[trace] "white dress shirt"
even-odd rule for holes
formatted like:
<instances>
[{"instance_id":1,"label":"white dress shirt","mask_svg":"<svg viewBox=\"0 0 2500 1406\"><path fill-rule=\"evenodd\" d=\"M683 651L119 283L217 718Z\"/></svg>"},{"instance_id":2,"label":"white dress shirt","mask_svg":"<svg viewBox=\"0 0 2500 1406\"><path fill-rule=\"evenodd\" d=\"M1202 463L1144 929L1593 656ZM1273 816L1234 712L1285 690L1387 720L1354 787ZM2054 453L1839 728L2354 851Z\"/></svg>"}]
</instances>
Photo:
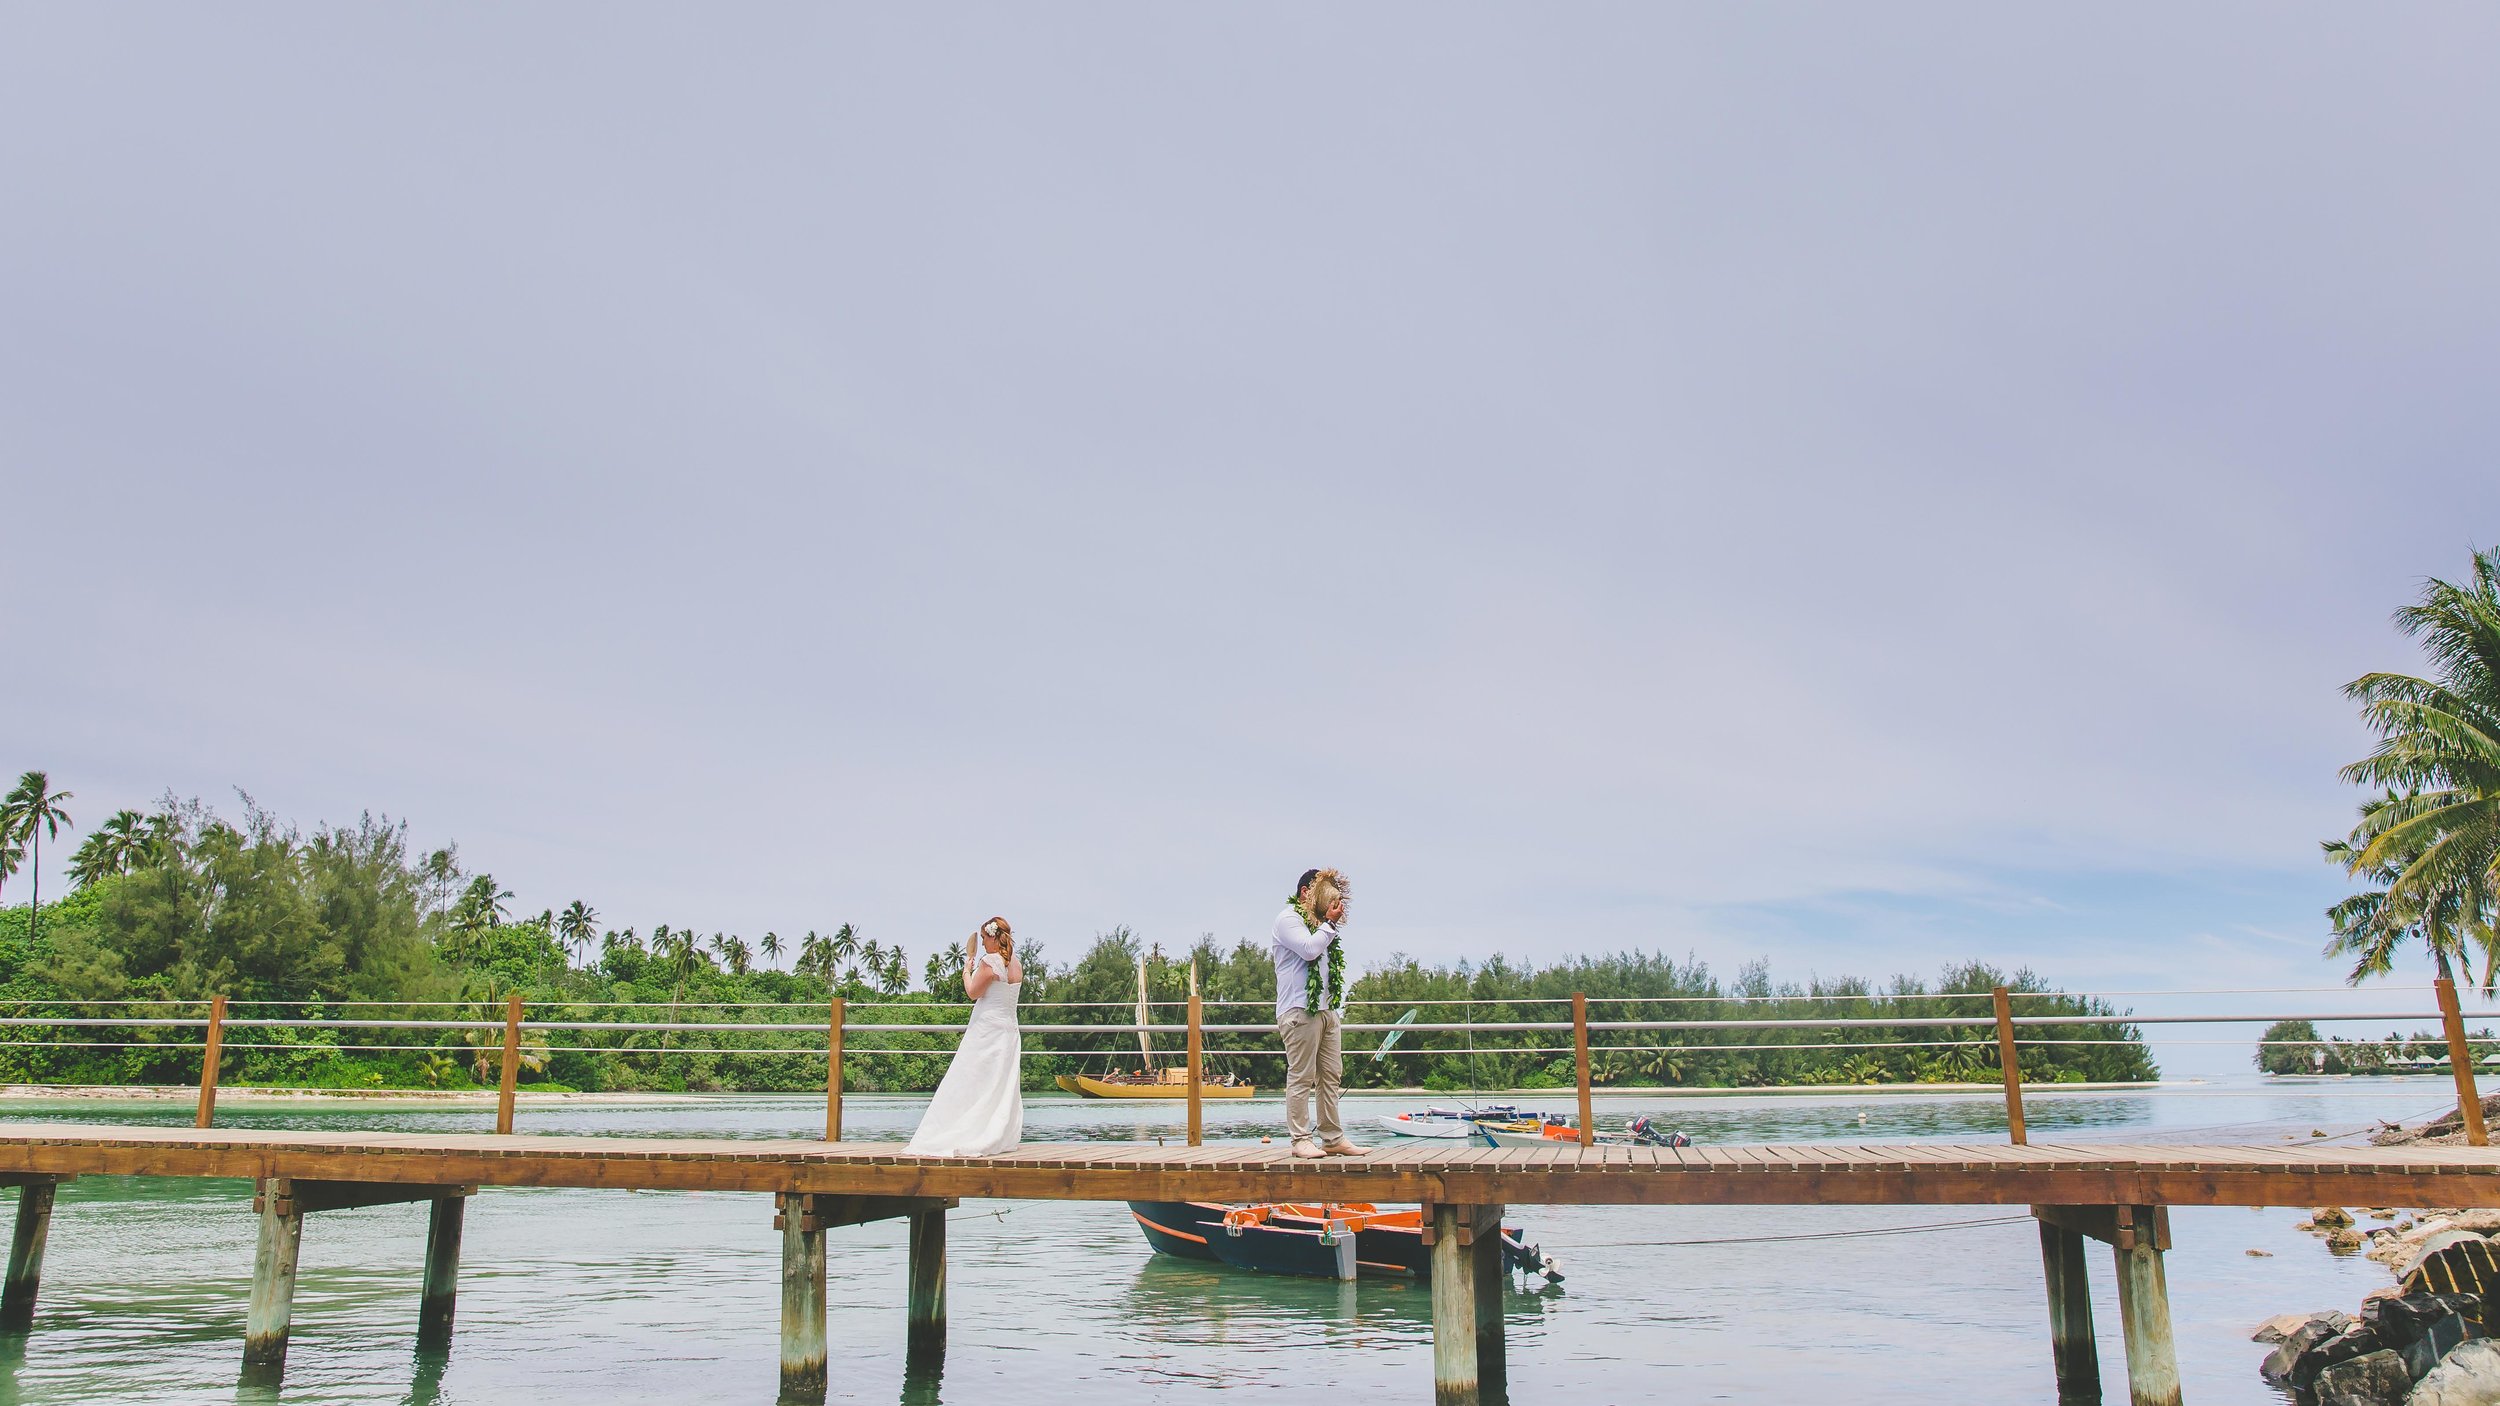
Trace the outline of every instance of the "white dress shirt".
<instances>
[{"instance_id":1,"label":"white dress shirt","mask_svg":"<svg viewBox=\"0 0 2500 1406\"><path fill-rule=\"evenodd\" d=\"M1307 928L1300 914L1289 904L1277 919L1274 927L1273 960L1277 978L1277 1020L1281 1026L1290 1011L1306 1010L1312 963L1319 962L1337 935L1331 924L1323 923L1315 930ZM1328 989L1325 965L1320 970L1322 1010L1341 1009L1343 993Z\"/></svg>"}]
</instances>

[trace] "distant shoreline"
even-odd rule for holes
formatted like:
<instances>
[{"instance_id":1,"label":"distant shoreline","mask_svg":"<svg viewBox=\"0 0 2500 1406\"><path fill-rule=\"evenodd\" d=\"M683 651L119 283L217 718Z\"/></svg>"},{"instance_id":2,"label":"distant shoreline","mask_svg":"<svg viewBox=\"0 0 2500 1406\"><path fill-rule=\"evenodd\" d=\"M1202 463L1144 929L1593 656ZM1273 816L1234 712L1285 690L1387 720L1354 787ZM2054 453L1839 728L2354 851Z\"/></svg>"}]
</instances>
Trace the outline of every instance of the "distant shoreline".
<instances>
[{"instance_id":1,"label":"distant shoreline","mask_svg":"<svg viewBox=\"0 0 2500 1406\"><path fill-rule=\"evenodd\" d=\"M1629 1096L1691 1098L1862 1096L1933 1094L2002 1094L2002 1083L1974 1083L1770 1086L1739 1088L1700 1088L1665 1086L1608 1086L1592 1090L1593 1099ZM224 1085L217 1092L220 1105L361 1101L453 1106L493 1106L498 1098L494 1090L436 1090L283 1088ZM523 1106L689 1104L740 1098L811 1100L822 1095L786 1091L634 1092L524 1091L516 1093L516 1103ZM153 1103L190 1103L198 1098L194 1086L92 1086L0 1085L0 1101L123 1101ZM1569 1100L1577 1096L1571 1088L1453 1092L1414 1088L1349 1089L1349 1095L1406 1097L1424 1101L1501 1099L1527 1102ZM2025 1084L2025 1095L2136 1090L2207 1083L2201 1079L2161 1081ZM1138 1103L1179 1106L1186 1100L1095 1100L1057 1093L1029 1093L1028 1100L1130 1106ZM927 1094L848 1091L845 1100L890 1098L920 1100ZM1281 1102L1280 1092L1253 1097L1252 1102Z\"/></svg>"}]
</instances>

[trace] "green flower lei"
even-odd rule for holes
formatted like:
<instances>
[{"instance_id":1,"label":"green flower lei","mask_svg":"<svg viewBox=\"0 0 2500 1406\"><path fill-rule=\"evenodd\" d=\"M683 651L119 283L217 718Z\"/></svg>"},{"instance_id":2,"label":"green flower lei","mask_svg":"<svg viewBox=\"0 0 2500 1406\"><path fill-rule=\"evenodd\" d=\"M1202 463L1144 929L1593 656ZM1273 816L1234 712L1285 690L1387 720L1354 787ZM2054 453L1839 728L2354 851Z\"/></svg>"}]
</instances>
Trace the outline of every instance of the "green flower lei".
<instances>
[{"instance_id":1,"label":"green flower lei","mask_svg":"<svg viewBox=\"0 0 2500 1406\"><path fill-rule=\"evenodd\" d=\"M1345 961L1341 938L1333 937L1320 962L1311 963L1308 968L1306 999L1306 1010L1315 1015L1322 1013L1322 971L1326 974L1327 991L1335 995L1341 1005L1344 998L1344 973ZM1290 907L1305 924L1306 932L1315 933L1320 925L1309 912L1302 897L1298 893L1290 901Z\"/></svg>"}]
</instances>

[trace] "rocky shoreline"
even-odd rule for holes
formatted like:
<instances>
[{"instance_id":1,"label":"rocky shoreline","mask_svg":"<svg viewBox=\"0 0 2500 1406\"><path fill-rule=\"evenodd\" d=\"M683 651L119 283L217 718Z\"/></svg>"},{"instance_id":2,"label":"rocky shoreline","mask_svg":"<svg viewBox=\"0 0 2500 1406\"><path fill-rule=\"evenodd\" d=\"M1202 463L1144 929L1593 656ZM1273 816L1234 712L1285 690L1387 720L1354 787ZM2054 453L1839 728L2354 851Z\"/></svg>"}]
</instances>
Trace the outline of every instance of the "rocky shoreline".
<instances>
[{"instance_id":1,"label":"rocky shoreline","mask_svg":"<svg viewBox=\"0 0 2500 1406\"><path fill-rule=\"evenodd\" d=\"M2365 1208L2358 1219L2347 1207L2320 1207L2297 1228L2319 1236L2330 1254L2359 1254L2388 1267L2396 1282L2366 1294L2354 1314L2335 1310L2280 1315L2259 1326L2252 1338L2272 1348L2259 1367L2263 1378L2312 1406L2500 1406L2500 1242L2500 1208L2451 1208L2409 1212L2395 1208ZM2385 1127L2371 1138L2376 1145L2461 1143L2462 1116L2453 1110L2416 1128ZM2500 1121L2500 1096L2485 1101L2486 1120Z\"/></svg>"}]
</instances>

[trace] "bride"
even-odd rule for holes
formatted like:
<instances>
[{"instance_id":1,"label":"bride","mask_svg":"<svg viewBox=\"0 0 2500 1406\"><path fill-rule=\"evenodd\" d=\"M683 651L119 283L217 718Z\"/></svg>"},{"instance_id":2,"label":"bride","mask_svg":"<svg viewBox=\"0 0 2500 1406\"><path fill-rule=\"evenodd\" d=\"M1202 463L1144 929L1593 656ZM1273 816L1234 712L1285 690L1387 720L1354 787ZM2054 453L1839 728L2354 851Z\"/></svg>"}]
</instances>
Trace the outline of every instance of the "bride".
<instances>
[{"instance_id":1,"label":"bride","mask_svg":"<svg viewBox=\"0 0 2500 1406\"><path fill-rule=\"evenodd\" d=\"M921 1156L993 1156L1013 1148L1021 1141L1023 1114L1020 1085L1021 1043L1016 1008L1024 971L1014 949L1013 931L1004 918L992 917L967 942L964 984L973 1001L967 1027L952 1061L906 1151Z\"/></svg>"}]
</instances>

